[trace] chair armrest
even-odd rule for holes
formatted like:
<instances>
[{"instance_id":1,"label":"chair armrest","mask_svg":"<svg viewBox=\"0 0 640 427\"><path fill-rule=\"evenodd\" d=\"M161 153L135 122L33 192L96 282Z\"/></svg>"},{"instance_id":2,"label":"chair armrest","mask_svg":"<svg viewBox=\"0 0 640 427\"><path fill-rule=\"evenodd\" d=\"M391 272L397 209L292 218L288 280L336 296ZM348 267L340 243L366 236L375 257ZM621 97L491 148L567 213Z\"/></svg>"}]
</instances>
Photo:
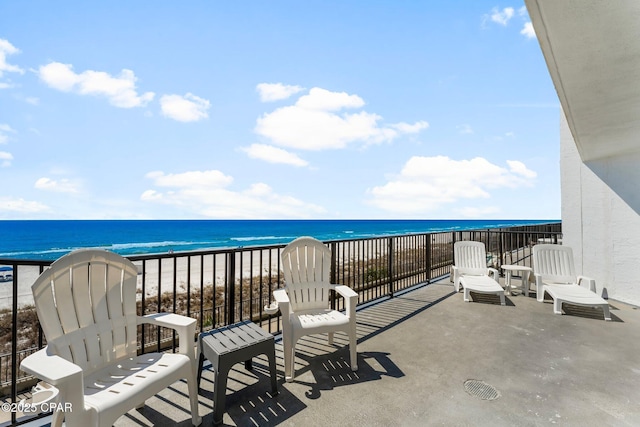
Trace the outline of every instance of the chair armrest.
<instances>
[{"instance_id":1,"label":"chair armrest","mask_svg":"<svg viewBox=\"0 0 640 427\"><path fill-rule=\"evenodd\" d=\"M358 298L358 294L352 289L347 286L343 285L331 285L331 287L334 291L338 293L345 299L346 303L345 305L346 309L346 316L350 318L355 315L355 310L357 303Z\"/></svg>"},{"instance_id":2,"label":"chair armrest","mask_svg":"<svg viewBox=\"0 0 640 427\"><path fill-rule=\"evenodd\" d=\"M194 351L196 328L196 320L192 318L173 313L156 313L137 317L137 321L138 325L146 323L173 329L178 333L179 339L179 353L186 354L191 356L194 355Z\"/></svg>"},{"instance_id":3,"label":"chair armrest","mask_svg":"<svg viewBox=\"0 0 640 427\"><path fill-rule=\"evenodd\" d=\"M577 284L582 287L582 282L586 282L588 287L592 292L596 293L596 286L595 279L585 276L577 276Z\"/></svg>"},{"instance_id":4,"label":"chair armrest","mask_svg":"<svg viewBox=\"0 0 640 427\"><path fill-rule=\"evenodd\" d=\"M498 282L499 280L499 272L497 269L493 268L488 268L488 275Z\"/></svg>"},{"instance_id":5,"label":"chair armrest","mask_svg":"<svg viewBox=\"0 0 640 427\"><path fill-rule=\"evenodd\" d=\"M290 314L290 302L289 297L285 289L278 289L273 291L274 300L276 301L281 312L284 318L288 319Z\"/></svg>"},{"instance_id":6,"label":"chair armrest","mask_svg":"<svg viewBox=\"0 0 640 427\"><path fill-rule=\"evenodd\" d=\"M46 347L26 357L20 365L20 369L52 385L57 386L71 379L75 376L79 377L80 382L78 385L82 390L82 371L81 367L59 356L48 353L48 347Z\"/></svg>"},{"instance_id":7,"label":"chair armrest","mask_svg":"<svg viewBox=\"0 0 640 427\"><path fill-rule=\"evenodd\" d=\"M344 285L331 285L333 290L337 292L346 299L356 297L356 299L358 295L355 291L349 287Z\"/></svg>"}]
</instances>

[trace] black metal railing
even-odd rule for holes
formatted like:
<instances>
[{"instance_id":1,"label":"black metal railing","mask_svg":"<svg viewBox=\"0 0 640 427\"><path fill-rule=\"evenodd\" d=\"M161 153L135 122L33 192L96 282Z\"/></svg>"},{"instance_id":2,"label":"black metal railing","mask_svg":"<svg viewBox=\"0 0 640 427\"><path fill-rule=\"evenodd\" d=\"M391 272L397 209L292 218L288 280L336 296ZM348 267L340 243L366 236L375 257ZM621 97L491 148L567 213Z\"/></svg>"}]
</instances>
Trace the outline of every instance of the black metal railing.
<instances>
[{"instance_id":1,"label":"black metal railing","mask_svg":"<svg viewBox=\"0 0 640 427\"><path fill-rule=\"evenodd\" d=\"M276 335L281 329L280 315L268 316L263 309L272 302L272 291L285 285L279 262L283 245L266 246L133 256L127 257L138 266L137 308L140 315L159 312L173 312L196 318L198 330L202 331L250 319ZM453 264L453 243L462 240L484 241L489 265L498 268L505 263L531 266L531 247L540 242L561 242L561 222L509 228L402 235L325 242L332 250L331 282L349 286L358 293L358 305L388 297L417 285L427 284L448 275ZM13 281L3 283L5 294L0 294L0 298L10 299L10 305L0 309L0 393L5 402L16 402L18 393L34 384L32 379L18 369L23 358L47 344L39 326L30 290L31 283L52 261L0 259L0 265L13 268ZM168 349L177 346L175 334L170 330L153 326L139 328L140 352ZM333 303L336 308L343 309L343 299L337 298ZM19 424L12 415L11 425Z\"/></svg>"}]
</instances>

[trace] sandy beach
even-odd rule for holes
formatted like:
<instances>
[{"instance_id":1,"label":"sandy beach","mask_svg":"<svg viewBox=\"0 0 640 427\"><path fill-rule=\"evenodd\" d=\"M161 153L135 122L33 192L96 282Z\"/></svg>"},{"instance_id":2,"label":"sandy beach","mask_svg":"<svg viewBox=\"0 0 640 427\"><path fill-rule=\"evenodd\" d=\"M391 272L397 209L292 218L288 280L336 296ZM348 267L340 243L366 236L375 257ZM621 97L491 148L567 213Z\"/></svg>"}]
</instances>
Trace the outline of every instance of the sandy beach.
<instances>
[{"instance_id":1,"label":"sandy beach","mask_svg":"<svg viewBox=\"0 0 640 427\"><path fill-rule=\"evenodd\" d=\"M216 254L214 262L214 255L170 258L146 261L144 268L144 292L147 297L157 296L159 287L161 293L172 292L175 282L177 293L186 292L190 282L192 289L200 289L200 284L221 286L225 284L229 267L225 261L225 254ZM278 271L278 257L274 251L271 255L271 263L269 259L269 249L264 249L260 260L260 251L243 251L241 256L237 252L235 264L235 276L237 280L263 275L268 276L270 271L275 276ZM19 266L17 271L18 283L18 307L33 304L33 299L30 287L39 275L39 266ZM0 286L0 309L11 309L12 303L12 282L2 282ZM139 301L142 297L143 269L141 260L134 262L138 268L138 290L136 297Z\"/></svg>"},{"instance_id":2,"label":"sandy beach","mask_svg":"<svg viewBox=\"0 0 640 427\"><path fill-rule=\"evenodd\" d=\"M226 253L191 256L176 253L176 257L146 260L143 267L142 261L133 262L138 268L137 300L141 300L143 291L143 276L145 297L155 297L160 293L168 292L173 293L175 283L176 293L186 292L190 284L192 290L199 290L201 286L224 286L230 273L229 260ZM258 276L266 277L278 275L279 265L279 248L236 251L235 256L235 266L234 273L236 282ZM345 265L354 262L363 262L386 257L388 250L388 242L386 238L346 241L336 247L338 262L343 261ZM18 307L33 303L30 287L39 276L39 266L19 266L18 271ZM10 282L0 284L0 309L10 309L12 301L12 288ZM451 238L447 235L445 239L439 239L437 245L451 243ZM395 250L402 251L412 249L404 243ZM339 266L341 273L346 271Z\"/></svg>"}]
</instances>

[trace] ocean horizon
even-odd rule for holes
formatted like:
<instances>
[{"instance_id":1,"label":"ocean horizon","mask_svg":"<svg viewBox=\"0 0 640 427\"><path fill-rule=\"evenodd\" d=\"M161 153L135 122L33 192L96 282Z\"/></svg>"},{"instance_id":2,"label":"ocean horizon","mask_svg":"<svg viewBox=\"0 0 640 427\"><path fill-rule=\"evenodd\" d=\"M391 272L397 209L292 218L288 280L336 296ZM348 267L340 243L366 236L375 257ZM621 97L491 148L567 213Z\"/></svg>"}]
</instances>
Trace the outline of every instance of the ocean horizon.
<instances>
[{"instance_id":1,"label":"ocean horizon","mask_svg":"<svg viewBox=\"0 0 640 427\"><path fill-rule=\"evenodd\" d=\"M561 222L552 220L0 220L0 258L13 259L54 260L71 251L83 248L99 248L109 250L125 256L211 249L233 248L284 244L300 236L311 236L323 241L366 238L396 235L480 229L490 229Z\"/></svg>"}]
</instances>

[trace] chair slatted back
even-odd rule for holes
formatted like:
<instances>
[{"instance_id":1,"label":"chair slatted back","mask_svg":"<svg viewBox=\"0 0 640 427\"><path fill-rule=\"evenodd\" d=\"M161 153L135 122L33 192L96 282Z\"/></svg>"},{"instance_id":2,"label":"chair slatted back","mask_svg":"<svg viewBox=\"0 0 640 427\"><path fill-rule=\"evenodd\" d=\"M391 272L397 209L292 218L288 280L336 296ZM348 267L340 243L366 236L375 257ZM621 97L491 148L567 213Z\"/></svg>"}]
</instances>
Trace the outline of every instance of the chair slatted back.
<instances>
[{"instance_id":1,"label":"chair slatted back","mask_svg":"<svg viewBox=\"0 0 640 427\"><path fill-rule=\"evenodd\" d=\"M571 284L576 283L576 273L574 265L573 253L571 247L553 244L538 244L533 247L533 262L534 272L541 275L544 282L562 284Z\"/></svg>"},{"instance_id":2,"label":"chair slatted back","mask_svg":"<svg viewBox=\"0 0 640 427\"><path fill-rule=\"evenodd\" d=\"M40 323L46 337L48 346L58 355L82 367L86 375L109 363L136 355L137 335L136 301L137 267L128 260L116 254L101 250L80 250L61 257L39 276L32 286L33 295Z\"/></svg>"},{"instance_id":3,"label":"chair slatted back","mask_svg":"<svg viewBox=\"0 0 640 427\"><path fill-rule=\"evenodd\" d=\"M293 311L322 308L329 307L331 252L329 248L321 242L311 237L302 237L293 241L285 247L281 255L286 288Z\"/></svg>"},{"instance_id":4,"label":"chair slatted back","mask_svg":"<svg viewBox=\"0 0 640 427\"><path fill-rule=\"evenodd\" d=\"M487 263L485 246L483 242L469 241L459 241L454 243L454 263L461 275L487 275Z\"/></svg>"}]
</instances>

